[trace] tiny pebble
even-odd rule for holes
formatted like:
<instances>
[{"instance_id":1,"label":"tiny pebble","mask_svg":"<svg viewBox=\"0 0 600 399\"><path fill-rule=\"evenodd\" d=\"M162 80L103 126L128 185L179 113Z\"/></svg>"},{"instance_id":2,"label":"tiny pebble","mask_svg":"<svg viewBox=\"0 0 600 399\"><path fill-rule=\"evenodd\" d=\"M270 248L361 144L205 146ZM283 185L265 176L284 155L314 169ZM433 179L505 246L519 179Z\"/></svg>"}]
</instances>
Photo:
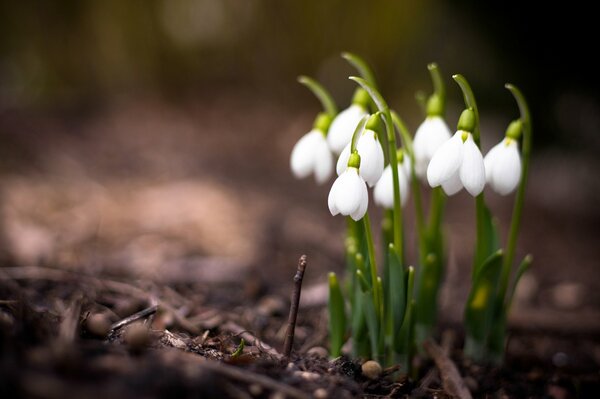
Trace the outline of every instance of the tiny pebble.
<instances>
[{"instance_id":1,"label":"tiny pebble","mask_svg":"<svg viewBox=\"0 0 600 399\"><path fill-rule=\"evenodd\" d=\"M313 396L317 399L326 399L328 396L327 390L323 388L318 388L313 392Z\"/></svg>"},{"instance_id":2,"label":"tiny pebble","mask_svg":"<svg viewBox=\"0 0 600 399\"><path fill-rule=\"evenodd\" d=\"M307 352L308 355L320 358L327 358L328 356L328 352L326 348L320 346L316 346L309 349Z\"/></svg>"},{"instance_id":3,"label":"tiny pebble","mask_svg":"<svg viewBox=\"0 0 600 399\"><path fill-rule=\"evenodd\" d=\"M363 375L370 379L374 379L378 378L381 374L382 373L382 369L381 365L377 362L372 360L370 360L362 364L362 371Z\"/></svg>"},{"instance_id":4,"label":"tiny pebble","mask_svg":"<svg viewBox=\"0 0 600 399\"><path fill-rule=\"evenodd\" d=\"M101 313L97 313L88 317L86 321L86 327L89 332L96 336L101 337L105 337L109 333L110 329L110 322L105 314Z\"/></svg>"}]
</instances>

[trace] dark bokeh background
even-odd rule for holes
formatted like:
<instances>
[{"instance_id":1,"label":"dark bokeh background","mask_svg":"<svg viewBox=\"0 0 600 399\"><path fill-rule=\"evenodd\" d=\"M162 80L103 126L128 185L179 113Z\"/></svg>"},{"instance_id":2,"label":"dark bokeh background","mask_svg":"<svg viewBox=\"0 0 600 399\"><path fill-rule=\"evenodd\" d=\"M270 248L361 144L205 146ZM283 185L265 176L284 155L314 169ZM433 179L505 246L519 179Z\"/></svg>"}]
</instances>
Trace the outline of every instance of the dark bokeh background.
<instances>
[{"instance_id":1,"label":"dark bokeh background","mask_svg":"<svg viewBox=\"0 0 600 399\"><path fill-rule=\"evenodd\" d=\"M534 155L518 257L533 251L536 261L521 295L528 322L541 315L540 326L552 326L556 320L597 320L600 291L597 268L599 229L600 100L597 66L590 61L596 46L596 15L575 2L529 6L517 1L277 1L260 0L66 1L20 1L0 3L0 172L2 188L3 247L8 259L25 264L52 263L74 268L125 270L167 281L192 279L188 273L216 281L240 279L240 270L257 270L269 281L287 281L298 255L306 251L314 264L309 281L323 281L326 270L341 270L343 220L329 216L325 203L328 187L293 180L287 165L294 142L309 129L319 104L295 79L300 73L314 76L330 89L341 107L345 107L355 86L346 76L356 73L338 55L346 49L362 55L372 64L384 95L414 130L422 118L413 94L419 89L431 90L426 64L436 60L448 78L449 125L455 125L463 99L449 75L462 72L474 88L482 115L483 146L487 149L498 141L508 123L518 115L515 103L503 84L510 81L520 87L531 104L534 124ZM458 318L468 290L469 244L473 239L472 203L464 192L449 201L450 256L445 317ZM489 194L488 200L506 230L512 200Z\"/></svg>"},{"instance_id":2,"label":"dark bokeh background","mask_svg":"<svg viewBox=\"0 0 600 399\"><path fill-rule=\"evenodd\" d=\"M353 85L344 79L351 71L337 55L344 49L360 53L372 63L386 95L393 99L410 101L415 89L429 87L423 65L436 60L448 75L459 72L468 77L476 90L483 110L504 112L507 118L514 112L511 98L501 89L506 80L518 84L531 100L537 129L536 145L551 143L583 148L598 148L599 140L596 132L600 127L597 68L590 59L593 52L594 16L577 2L539 7L516 1L488 2L466 1L447 2L435 1L324 1L282 2L262 0L237 1L177 0L173 1L110 1L4 2L0 7L0 104L5 108L37 107L41 109L67 108L113 101L118 96L158 94L172 100L230 89L251 91L254 96L275 99L291 106L308 103L309 95L296 84L294 78L301 73L315 75L331 88L339 101L346 102ZM407 106L403 113L414 120L415 106ZM451 100L458 101L457 91L451 91Z\"/></svg>"}]
</instances>

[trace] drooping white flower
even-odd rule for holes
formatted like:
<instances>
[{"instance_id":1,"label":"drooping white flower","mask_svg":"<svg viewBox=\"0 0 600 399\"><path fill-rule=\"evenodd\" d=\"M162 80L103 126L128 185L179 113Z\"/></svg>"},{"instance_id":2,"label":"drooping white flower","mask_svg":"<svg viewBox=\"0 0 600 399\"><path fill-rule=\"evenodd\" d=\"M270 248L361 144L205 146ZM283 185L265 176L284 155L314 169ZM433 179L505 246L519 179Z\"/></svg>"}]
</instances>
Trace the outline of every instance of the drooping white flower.
<instances>
[{"instance_id":1,"label":"drooping white flower","mask_svg":"<svg viewBox=\"0 0 600 399\"><path fill-rule=\"evenodd\" d=\"M425 120L419 127L416 132L413 143L413 148L415 160L415 174L421 179L425 179L427 172L427 168L431 159L440 146L451 138L451 132L445 121L441 116L436 115L434 116L428 116Z\"/></svg>"},{"instance_id":2,"label":"drooping white flower","mask_svg":"<svg viewBox=\"0 0 600 399\"><path fill-rule=\"evenodd\" d=\"M355 167L348 166L344 172L340 174L333 184L328 197L328 206L331 213L334 216L340 213L343 215L350 216L353 220L357 221L364 217L368 206L368 193L366 183L359 174L359 170Z\"/></svg>"},{"instance_id":3,"label":"drooping white flower","mask_svg":"<svg viewBox=\"0 0 600 399\"><path fill-rule=\"evenodd\" d=\"M479 149L473 140L472 134L466 131L458 130L451 139L447 141L436 151L429 164L427 171L427 178L431 187L436 187L441 185L447 195L452 195L459 191L463 186L473 196L479 195L482 191L485 185L485 168L482 155Z\"/></svg>"},{"instance_id":4,"label":"drooping white flower","mask_svg":"<svg viewBox=\"0 0 600 399\"><path fill-rule=\"evenodd\" d=\"M320 185L329 179L333 171L333 164L334 160L322 130L314 129L302 137L295 145L292 151L290 161L291 170L296 178L304 178L314 173L316 182Z\"/></svg>"},{"instance_id":5,"label":"drooping white flower","mask_svg":"<svg viewBox=\"0 0 600 399\"><path fill-rule=\"evenodd\" d=\"M511 138L507 137L492 148L484 158L486 181L492 188L496 192L501 195L506 195L514 191L520 181L521 175L521 160L519 151L517 141Z\"/></svg>"},{"instance_id":6,"label":"drooping white flower","mask_svg":"<svg viewBox=\"0 0 600 399\"><path fill-rule=\"evenodd\" d=\"M351 140L355 129L359 122L367 113L366 108L359 104L352 104L352 105L338 114L332 122L328 132L327 141L331 150L336 154L340 154L344 148Z\"/></svg>"},{"instance_id":7,"label":"drooping white flower","mask_svg":"<svg viewBox=\"0 0 600 399\"><path fill-rule=\"evenodd\" d=\"M387 209L393 208L394 199L393 190L393 175L391 165L388 165L383 172L381 177L375 186L374 193L374 200L376 204ZM403 156L403 161L398 163L398 177L400 194L401 206L405 205L408 199L410 192L410 187L409 183L410 179L410 160L407 156Z\"/></svg>"},{"instance_id":8,"label":"drooping white flower","mask_svg":"<svg viewBox=\"0 0 600 399\"><path fill-rule=\"evenodd\" d=\"M375 132L369 129L365 129L357 139L356 145L356 149L361 158L360 175L367 183L371 188L375 185L382 175L384 167L384 155L382 147ZM337 161L336 169L338 176L345 171L350 157L351 143L348 142Z\"/></svg>"}]
</instances>

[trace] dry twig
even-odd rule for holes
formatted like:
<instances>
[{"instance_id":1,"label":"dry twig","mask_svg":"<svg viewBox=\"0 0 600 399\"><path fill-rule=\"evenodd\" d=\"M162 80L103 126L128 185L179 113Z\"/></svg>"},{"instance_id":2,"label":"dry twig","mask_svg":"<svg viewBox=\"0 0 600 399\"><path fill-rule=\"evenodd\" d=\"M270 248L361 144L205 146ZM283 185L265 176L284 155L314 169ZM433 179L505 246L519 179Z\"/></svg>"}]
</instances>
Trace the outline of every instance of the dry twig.
<instances>
[{"instance_id":1,"label":"dry twig","mask_svg":"<svg viewBox=\"0 0 600 399\"><path fill-rule=\"evenodd\" d=\"M130 324L140 319L144 318L153 314L158 310L158 304L153 306L149 307L116 322L111 326L111 331L114 331Z\"/></svg>"},{"instance_id":2,"label":"dry twig","mask_svg":"<svg viewBox=\"0 0 600 399\"><path fill-rule=\"evenodd\" d=\"M269 345L263 342L256 337L247 330L232 321L229 321L224 324L220 326L221 330L227 331L242 338L247 342L249 342L261 350L274 357L277 359L281 359L282 355L275 349Z\"/></svg>"},{"instance_id":3,"label":"dry twig","mask_svg":"<svg viewBox=\"0 0 600 399\"><path fill-rule=\"evenodd\" d=\"M296 273L294 277L294 288L291 299L290 312L289 311L288 324L284 344L284 355L287 359L290 356L293 344L296 323L301 293L303 277L307 263L306 259L306 255L302 255L299 260Z\"/></svg>"},{"instance_id":4,"label":"dry twig","mask_svg":"<svg viewBox=\"0 0 600 399\"><path fill-rule=\"evenodd\" d=\"M428 354L431 356L440 372L443 387L446 392L454 397L462 399L471 399L472 397L470 392L459 373L457 368L453 361L448 356L443 349L431 340L426 340L423 345Z\"/></svg>"}]
</instances>

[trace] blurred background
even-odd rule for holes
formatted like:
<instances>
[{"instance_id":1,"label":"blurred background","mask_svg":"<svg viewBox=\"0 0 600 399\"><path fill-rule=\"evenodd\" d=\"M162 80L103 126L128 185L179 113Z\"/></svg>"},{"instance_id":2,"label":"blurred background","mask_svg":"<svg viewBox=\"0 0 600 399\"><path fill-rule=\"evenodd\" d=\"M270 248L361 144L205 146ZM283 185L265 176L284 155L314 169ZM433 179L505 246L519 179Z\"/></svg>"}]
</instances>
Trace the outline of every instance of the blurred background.
<instances>
[{"instance_id":1,"label":"blurred background","mask_svg":"<svg viewBox=\"0 0 600 399\"><path fill-rule=\"evenodd\" d=\"M341 270L343 219L330 217L325 203L329 185L317 187L312 180L295 181L289 171L289 154L295 142L310 129L319 104L295 79L300 74L312 75L330 89L341 109L347 106L355 85L346 78L356 72L338 55L345 50L359 53L372 65L384 95L414 131L423 118L413 97L417 90L432 91L426 64L435 60L447 77L450 127L455 125L463 104L460 92L449 76L462 72L474 88L482 115L483 148L488 149L500 139L508 123L519 115L515 103L503 84L510 81L521 88L532 106L534 129L533 160L518 257L532 251L537 261L520 294L522 309L538 309L525 315L549 314L551 322L569 314L592 321L598 314L600 286L598 267L600 172L600 104L597 66L590 61L595 49L594 14L573 3L539 7L512 0L499 2L457 1L295 1L241 0L63 1L46 2L0 2L0 182L2 193L2 258L8 263L41 264L154 278L165 282L195 280L234 283L248 274L270 282L266 289L286 292L298 255L306 252L312 260L309 280L317 285L328 270ZM474 230L472 201L464 192L449 200L450 263L444 300L449 319L459 319L468 288L468 274ZM513 200L489 193L487 199L506 230Z\"/></svg>"}]
</instances>

